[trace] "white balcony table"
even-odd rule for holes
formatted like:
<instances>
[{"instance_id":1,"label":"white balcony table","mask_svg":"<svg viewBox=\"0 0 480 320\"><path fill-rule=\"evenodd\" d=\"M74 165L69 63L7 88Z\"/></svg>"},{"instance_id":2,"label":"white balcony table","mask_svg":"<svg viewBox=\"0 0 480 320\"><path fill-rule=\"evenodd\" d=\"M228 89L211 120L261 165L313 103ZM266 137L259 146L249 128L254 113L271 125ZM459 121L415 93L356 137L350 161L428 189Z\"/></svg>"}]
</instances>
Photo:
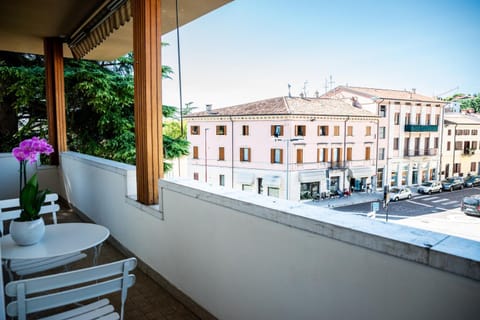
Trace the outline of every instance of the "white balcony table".
<instances>
[{"instance_id":1,"label":"white balcony table","mask_svg":"<svg viewBox=\"0 0 480 320\"><path fill-rule=\"evenodd\" d=\"M101 246L105 240L109 237L110 233L106 227L91 223L62 223L46 225L45 230L45 234L41 241L36 244L28 246L20 246L15 243L10 235L3 236L0 241L2 258L5 261L8 269L10 260L23 259L35 259L50 258L74 253L93 248L94 250L93 261L93 265L96 265Z\"/></svg>"}]
</instances>

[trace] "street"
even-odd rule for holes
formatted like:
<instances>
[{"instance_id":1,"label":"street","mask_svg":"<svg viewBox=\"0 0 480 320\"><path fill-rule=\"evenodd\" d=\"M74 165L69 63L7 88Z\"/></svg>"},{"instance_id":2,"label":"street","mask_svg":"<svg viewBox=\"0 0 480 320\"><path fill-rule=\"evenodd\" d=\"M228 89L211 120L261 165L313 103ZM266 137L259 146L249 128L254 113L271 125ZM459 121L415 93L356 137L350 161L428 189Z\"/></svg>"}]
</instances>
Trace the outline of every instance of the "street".
<instances>
[{"instance_id":1,"label":"street","mask_svg":"<svg viewBox=\"0 0 480 320\"><path fill-rule=\"evenodd\" d=\"M475 194L480 194L480 187L475 187L451 192L447 191L430 195L424 195L414 192L412 199L392 202L384 209L380 203L380 209L375 216L376 220L386 221L388 216L388 221L401 224L457 236L474 240L480 241L480 218L465 215L460 208L463 197ZM371 210L372 206L372 202L367 202L341 207L334 208L334 210L346 212L355 212L366 216Z\"/></svg>"}]
</instances>

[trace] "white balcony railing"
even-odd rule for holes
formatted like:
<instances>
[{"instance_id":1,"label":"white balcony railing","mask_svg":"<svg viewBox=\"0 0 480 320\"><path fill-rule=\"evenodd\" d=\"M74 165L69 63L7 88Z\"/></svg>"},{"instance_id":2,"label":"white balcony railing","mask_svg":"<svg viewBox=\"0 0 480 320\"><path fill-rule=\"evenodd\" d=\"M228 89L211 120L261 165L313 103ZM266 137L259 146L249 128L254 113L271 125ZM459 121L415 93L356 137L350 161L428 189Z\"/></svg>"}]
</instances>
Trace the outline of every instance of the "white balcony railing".
<instances>
[{"instance_id":1,"label":"white balcony railing","mask_svg":"<svg viewBox=\"0 0 480 320\"><path fill-rule=\"evenodd\" d=\"M408 319L464 319L480 314L477 296L480 291L480 247L478 242L387 223L310 206L223 188L215 188L189 180L160 181L160 204L156 207L146 207L127 197L135 184L135 168L69 152L61 155L62 165L59 175L65 183L65 197L79 210L98 223L107 226L115 239L170 283L220 319Z\"/></svg>"}]
</instances>

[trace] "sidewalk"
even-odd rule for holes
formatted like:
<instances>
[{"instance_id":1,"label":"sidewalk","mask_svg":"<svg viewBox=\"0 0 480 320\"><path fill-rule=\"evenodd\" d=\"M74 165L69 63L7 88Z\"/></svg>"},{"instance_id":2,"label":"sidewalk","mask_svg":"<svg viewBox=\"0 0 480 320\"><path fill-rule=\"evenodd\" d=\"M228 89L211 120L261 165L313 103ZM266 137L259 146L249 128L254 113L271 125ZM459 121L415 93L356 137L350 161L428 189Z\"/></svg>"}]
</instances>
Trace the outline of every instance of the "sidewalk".
<instances>
[{"instance_id":1,"label":"sidewalk","mask_svg":"<svg viewBox=\"0 0 480 320\"><path fill-rule=\"evenodd\" d=\"M383 201L383 192L375 192L368 193L364 192L355 192L346 198L346 196L339 198L332 198L315 201L312 200L305 202L306 204L329 208L347 206L362 203L377 201Z\"/></svg>"}]
</instances>

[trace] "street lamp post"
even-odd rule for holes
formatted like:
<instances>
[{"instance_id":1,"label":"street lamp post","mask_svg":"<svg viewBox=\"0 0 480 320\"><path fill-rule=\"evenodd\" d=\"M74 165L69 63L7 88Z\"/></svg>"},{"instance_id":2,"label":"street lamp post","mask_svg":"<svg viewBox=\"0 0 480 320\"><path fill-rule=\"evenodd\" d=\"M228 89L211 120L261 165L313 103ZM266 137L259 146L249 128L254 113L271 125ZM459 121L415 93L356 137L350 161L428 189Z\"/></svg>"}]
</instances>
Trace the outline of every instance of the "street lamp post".
<instances>
[{"instance_id":1,"label":"street lamp post","mask_svg":"<svg viewBox=\"0 0 480 320\"><path fill-rule=\"evenodd\" d=\"M207 133L209 129L210 128L205 128L204 131L205 131L204 144L204 155L205 177L205 181L207 184Z\"/></svg>"},{"instance_id":2,"label":"street lamp post","mask_svg":"<svg viewBox=\"0 0 480 320\"><path fill-rule=\"evenodd\" d=\"M289 172L290 174L289 167L289 163L290 159L289 152L290 154L289 147L290 142L304 140L300 138L290 138L288 139L276 138L275 141L286 141L286 154L287 152L286 159L286 199L289 200Z\"/></svg>"}]
</instances>

